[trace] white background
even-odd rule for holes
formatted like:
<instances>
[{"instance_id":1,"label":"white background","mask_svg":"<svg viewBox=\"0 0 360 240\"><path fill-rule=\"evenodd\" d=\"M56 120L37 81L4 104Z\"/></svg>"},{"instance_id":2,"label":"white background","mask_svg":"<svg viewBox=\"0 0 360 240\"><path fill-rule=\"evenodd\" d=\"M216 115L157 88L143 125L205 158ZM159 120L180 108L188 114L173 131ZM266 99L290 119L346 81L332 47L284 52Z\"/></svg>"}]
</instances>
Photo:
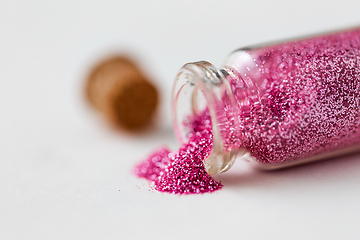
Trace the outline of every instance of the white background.
<instances>
[{"instance_id":1,"label":"white background","mask_svg":"<svg viewBox=\"0 0 360 240\"><path fill-rule=\"evenodd\" d=\"M360 0L324 1L307 0L297 1L194 1L135 1L15 1L1 0L0 6L0 239L262 239L360 239L360 154L275 172L258 172L240 161L227 173L215 177L225 185L222 190L211 194L184 196L164 194L151 190L145 180L134 177L131 172L133 165L158 146L166 143L173 148L178 147L171 128L169 99L173 79L181 66L188 61L207 60L219 67L232 50L246 45L288 38L360 25ZM157 127L136 136L114 131L83 100L83 82L89 67L102 57L114 52L131 52L161 90L162 102L157 121Z\"/></svg>"}]
</instances>

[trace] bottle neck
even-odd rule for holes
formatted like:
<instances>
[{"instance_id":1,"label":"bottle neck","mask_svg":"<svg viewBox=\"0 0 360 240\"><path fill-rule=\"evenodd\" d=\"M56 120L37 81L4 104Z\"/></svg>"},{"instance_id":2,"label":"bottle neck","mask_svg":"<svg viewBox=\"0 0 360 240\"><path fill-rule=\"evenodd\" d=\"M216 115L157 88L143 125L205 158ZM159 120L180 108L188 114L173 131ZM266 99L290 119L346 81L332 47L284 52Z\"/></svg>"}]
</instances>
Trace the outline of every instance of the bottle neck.
<instances>
[{"instance_id":1,"label":"bottle neck","mask_svg":"<svg viewBox=\"0 0 360 240\"><path fill-rule=\"evenodd\" d=\"M188 134L189 130L184 123L189 122L189 117L197 115L204 111L208 111L211 119L213 138L213 147L211 152L204 162L205 167L207 172L211 175L227 171L232 165L236 157L240 154L246 153L239 148L240 134L238 119L239 113L238 106L234 98L229 81L235 77L234 73L230 70L222 69L218 70L212 64L203 61L201 62L189 63L183 66L176 78L173 90L173 117L174 131L180 143L185 143L188 139Z\"/></svg>"}]
</instances>

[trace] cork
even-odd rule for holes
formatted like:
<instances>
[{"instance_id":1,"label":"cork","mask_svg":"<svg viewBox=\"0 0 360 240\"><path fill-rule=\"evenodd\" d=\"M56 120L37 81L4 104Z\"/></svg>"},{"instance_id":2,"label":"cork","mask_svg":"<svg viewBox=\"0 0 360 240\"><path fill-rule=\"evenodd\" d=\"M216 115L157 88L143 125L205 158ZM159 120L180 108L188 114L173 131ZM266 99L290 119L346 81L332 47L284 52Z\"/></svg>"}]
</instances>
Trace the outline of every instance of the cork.
<instances>
[{"instance_id":1,"label":"cork","mask_svg":"<svg viewBox=\"0 0 360 240\"><path fill-rule=\"evenodd\" d=\"M123 56L117 56L105 60L94 67L88 77L86 84L86 96L91 105L101 112L110 123L118 127L128 130L138 130L144 127L150 123L156 109L158 102L158 94L157 90L147 77L141 71L132 60Z\"/></svg>"}]
</instances>

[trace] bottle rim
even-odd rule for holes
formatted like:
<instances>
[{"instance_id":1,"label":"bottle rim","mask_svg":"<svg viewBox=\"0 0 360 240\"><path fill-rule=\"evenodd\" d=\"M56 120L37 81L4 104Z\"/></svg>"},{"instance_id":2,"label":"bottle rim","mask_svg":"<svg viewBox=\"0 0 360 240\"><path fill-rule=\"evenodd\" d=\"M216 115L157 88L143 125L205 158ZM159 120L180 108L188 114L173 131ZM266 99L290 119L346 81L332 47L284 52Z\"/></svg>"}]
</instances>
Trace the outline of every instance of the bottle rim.
<instances>
[{"instance_id":1,"label":"bottle rim","mask_svg":"<svg viewBox=\"0 0 360 240\"><path fill-rule=\"evenodd\" d=\"M231 88L222 71L215 68L211 63L203 61L191 63L185 64L180 70L174 82L172 93L172 108L173 128L176 136L180 144L187 142L187 135L188 131L184 124L188 118L200 110L208 108L212 124L213 138L213 147L209 155L204 161L205 168L208 174L212 175L227 171L232 166L238 152L235 148L230 150L224 148L224 142L219 129L219 123L217 119L215 106L217 102L221 101L222 95L220 89L227 91L228 96L230 96L233 109L235 109L235 101L232 95Z\"/></svg>"}]
</instances>

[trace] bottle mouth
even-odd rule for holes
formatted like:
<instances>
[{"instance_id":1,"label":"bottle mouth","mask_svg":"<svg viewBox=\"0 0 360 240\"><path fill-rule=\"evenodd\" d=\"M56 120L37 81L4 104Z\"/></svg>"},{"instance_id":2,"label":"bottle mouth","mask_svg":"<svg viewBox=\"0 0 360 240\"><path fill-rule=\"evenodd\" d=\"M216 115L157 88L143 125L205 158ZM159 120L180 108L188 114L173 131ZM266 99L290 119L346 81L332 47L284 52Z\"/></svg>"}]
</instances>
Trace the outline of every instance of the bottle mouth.
<instances>
[{"instance_id":1,"label":"bottle mouth","mask_svg":"<svg viewBox=\"0 0 360 240\"><path fill-rule=\"evenodd\" d=\"M233 109L235 109L235 101L232 94L230 86L226 78L226 72L217 70L213 65L202 60L201 62L189 63L183 66L176 78L173 88L172 97L173 109L173 125L175 134L180 144L187 143L189 130L186 126L189 117L200 113L208 109L211 119L213 135L213 147L209 155L204 161L205 168L208 174L212 175L227 171L232 165L238 152L237 148L230 148L226 146L224 134L218 126L221 120L219 108L223 108L223 97L227 96ZM232 125L239 126L237 123Z\"/></svg>"}]
</instances>

